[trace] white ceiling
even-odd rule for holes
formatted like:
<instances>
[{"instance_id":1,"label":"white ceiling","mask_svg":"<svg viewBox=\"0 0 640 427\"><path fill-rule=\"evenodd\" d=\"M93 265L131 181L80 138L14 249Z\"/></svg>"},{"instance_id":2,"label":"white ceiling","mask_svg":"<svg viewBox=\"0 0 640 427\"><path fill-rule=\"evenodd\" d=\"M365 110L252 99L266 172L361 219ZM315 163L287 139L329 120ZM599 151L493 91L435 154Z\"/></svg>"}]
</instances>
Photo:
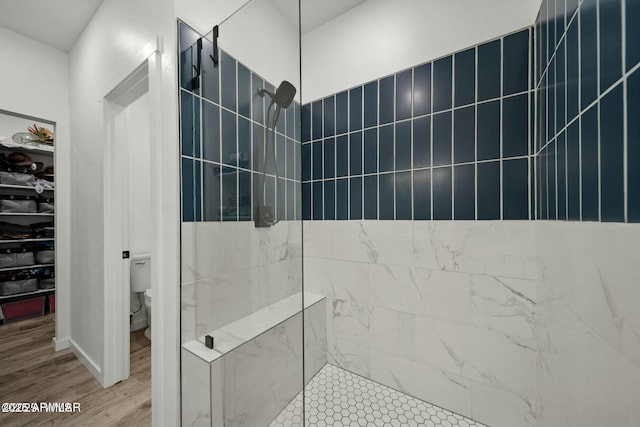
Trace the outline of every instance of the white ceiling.
<instances>
[{"instance_id":1,"label":"white ceiling","mask_svg":"<svg viewBox=\"0 0 640 427\"><path fill-rule=\"evenodd\" d=\"M367 0L301 0L301 25L302 35L335 18L353 8L365 2ZM298 11L297 0L271 0L275 6L290 23L294 28L298 28Z\"/></svg>"},{"instance_id":2,"label":"white ceiling","mask_svg":"<svg viewBox=\"0 0 640 427\"><path fill-rule=\"evenodd\" d=\"M69 51L75 43L104 0L0 0L0 26L4 27L63 51Z\"/></svg>"}]
</instances>

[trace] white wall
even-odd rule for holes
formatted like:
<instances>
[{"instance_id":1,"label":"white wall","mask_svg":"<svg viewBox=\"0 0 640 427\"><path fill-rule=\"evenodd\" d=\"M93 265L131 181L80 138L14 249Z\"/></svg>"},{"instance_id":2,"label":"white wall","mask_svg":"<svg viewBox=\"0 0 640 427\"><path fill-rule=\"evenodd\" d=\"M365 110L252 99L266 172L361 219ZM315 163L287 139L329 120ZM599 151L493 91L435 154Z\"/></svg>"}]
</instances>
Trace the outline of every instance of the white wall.
<instances>
[{"instance_id":1,"label":"white wall","mask_svg":"<svg viewBox=\"0 0 640 427\"><path fill-rule=\"evenodd\" d=\"M302 39L303 101L305 103L364 83L483 42L534 24L542 0L369 0L333 20L305 34Z\"/></svg>"},{"instance_id":2,"label":"white wall","mask_svg":"<svg viewBox=\"0 0 640 427\"><path fill-rule=\"evenodd\" d=\"M56 348L65 348L70 335L70 297L69 293L70 263L69 251L70 245L70 144L69 77L68 54L28 38L0 26L0 51L4 60L0 70L0 109L42 118L56 122L56 136L55 140L57 161L56 178L56 239L58 256L56 266L57 281Z\"/></svg>"}]
</instances>

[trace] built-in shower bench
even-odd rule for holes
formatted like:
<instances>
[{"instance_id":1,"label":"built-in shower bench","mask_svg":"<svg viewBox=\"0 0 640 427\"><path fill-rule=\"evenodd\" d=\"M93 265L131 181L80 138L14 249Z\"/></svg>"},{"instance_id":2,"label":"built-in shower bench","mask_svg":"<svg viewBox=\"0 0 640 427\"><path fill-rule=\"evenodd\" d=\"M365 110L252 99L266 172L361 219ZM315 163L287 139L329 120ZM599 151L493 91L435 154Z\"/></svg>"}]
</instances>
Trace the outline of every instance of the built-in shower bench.
<instances>
[{"instance_id":1,"label":"built-in shower bench","mask_svg":"<svg viewBox=\"0 0 640 427\"><path fill-rule=\"evenodd\" d=\"M304 292L304 335L302 310L303 302L302 293L297 293L182 345L182 376L183 426L268 425L302 389L304 380L309 381L326 363L326 297ZM211 335L214 339L214 349L205 347L205 335ZM303 336L304 340L304 363L303 358Z\"/></svg>"}]
</instances>

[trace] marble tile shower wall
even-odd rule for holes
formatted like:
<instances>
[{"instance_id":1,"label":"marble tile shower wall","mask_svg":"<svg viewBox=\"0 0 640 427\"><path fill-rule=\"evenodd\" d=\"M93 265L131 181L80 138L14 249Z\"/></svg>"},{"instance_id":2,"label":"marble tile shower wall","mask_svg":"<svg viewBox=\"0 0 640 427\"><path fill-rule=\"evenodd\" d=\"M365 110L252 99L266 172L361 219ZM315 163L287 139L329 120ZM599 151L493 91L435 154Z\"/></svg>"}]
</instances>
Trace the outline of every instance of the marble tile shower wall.
<instances>
[{"instance_id":1,"label":"marble tile shower wall","mask_svg":"<svg viewBox=\"0 0 640 427\"><path fill-rule=\"evenodd\" d=\"M296 102L282 114L277 126L276 146L277 166L280 178L277 187L273 162L267 164L265 201L283 221L270 229L255 229L252 216L259 197L265 150L265 101L255 93L262 86L273 92L274 86L221 49L219 68L214 68L209 56L212 52L212 42L202 38L202 71L200 77L194 78L199 34L180 22L180 111L182 163L182 341L187 342L302 290L301 228L300 221L300 126L296 117L300 116L300 105Z\"/></svg>"},{"instance_id":2,"label":"marble tile shower wall","mask_svg":"<svg viewBox=\"0 0 640 427\"><path fill-rule=\"evenodd\" d=\"M526 29L515 33L310 103L302 106L302 194L303 218L307 220L352 220L369 219L392 220L519 220L530 219L532 128L534 94L530 91L532 55L530 49L531 29Z\"/></svg>"},{"instance_id":3,"label":"marble tile shower wall","mask_svg":"<svg viewBox=\"0 0 640 427\"><path fill-rule=\"evenodd\" d=\"M557 220L640 223L640 123L637 119L640 115L640 6L638 0L544 0L536 25L536 85L538 100L538 111L536 147L537 173L537 219Z\"/></svg>"}]
</instances>

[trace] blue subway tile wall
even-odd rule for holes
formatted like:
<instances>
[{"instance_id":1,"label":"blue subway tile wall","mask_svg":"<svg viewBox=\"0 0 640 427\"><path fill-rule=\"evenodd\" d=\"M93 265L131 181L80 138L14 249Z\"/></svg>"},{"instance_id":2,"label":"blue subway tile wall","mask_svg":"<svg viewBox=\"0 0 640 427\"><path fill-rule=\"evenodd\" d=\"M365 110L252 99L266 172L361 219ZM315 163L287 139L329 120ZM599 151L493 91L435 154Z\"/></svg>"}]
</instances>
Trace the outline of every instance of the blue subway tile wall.
<instances>
[{"instance_id":1,"label":"blue subway tile wall","mask_svg":"<svg viewBox=\"0 0 640 427\"><path fill-rule=\"evenodd\" d=\"M485 43L309 103L302 106L302 213L305 220L373 220L527 220L531 218L532 170L530 162L535 99L530 82L533 57L531 50L532 30L526 29Z\"/></svg>"},{"instance_id":2,"label":"blue subway tile wall","mask_svg":"<svg viewBox=\"0 0 640 427\"><path fill-rule=\"evenodd\" d=\"M538 106L535 127L535 168L536 182L535 218L543 220L594 221L609 222L640 222L640 167L640 136L637 119L640 115L640 35L637 23L640 18L640 3L636 0L571 0L565 1L543 0L540 12L535 25L535 84Z\"/></svg>"},{"instance_id":3,"label":"blue subway tile wall","mask_svg":"<svg viewBox=\"0 0 640 427\"><path fill-rule=\"evenodd\" d=\"M315 113L308 104L302 108L296 101L281 114L276 129L275 154L268 151L264 141L266 133L265 116L268 106L263 98L256 94L261 87L273 92L274 86L234 58L230 53L220 49L220 66L215 68L209 58L213 48L211 42L202 37L203 70L199 77L193 67L197 60L197 43L200 35L184 24L179 23L180 68L180 126L182 185L182 217L184 222L205 221L251 221L261 193L264 203L271 207L280 220L299 220L303 214L308 218L313 213L309 210L301 211L300 206L311 209L311 190L299 191L301 178L310 181L312 169L311 158L316 156L322 166L322 153L311 155L312 147L308 144L301 146L301 139L311 140L312 134L301 132L303 127L308 132L312 121L320 119L319 132L322 137L323 125L329 133L335 124L329 119L323 124L322 102ZM327 111L334 108L346 116L348 105L343 95L326 99ZM325 147L327 178L332 177L330 160L335 158L333 145L327 143ZM331 215L331 197L321 212L312 212L320 218ZM338 131L346 132L347 128L339 121ZM268 171L263 183L262 170ZM326 183L326 189L331 192L331 183ZM276 171L280 178L276 183ZM323 178L321 168L319 178Z\"/></svg>"}]
</instances>

